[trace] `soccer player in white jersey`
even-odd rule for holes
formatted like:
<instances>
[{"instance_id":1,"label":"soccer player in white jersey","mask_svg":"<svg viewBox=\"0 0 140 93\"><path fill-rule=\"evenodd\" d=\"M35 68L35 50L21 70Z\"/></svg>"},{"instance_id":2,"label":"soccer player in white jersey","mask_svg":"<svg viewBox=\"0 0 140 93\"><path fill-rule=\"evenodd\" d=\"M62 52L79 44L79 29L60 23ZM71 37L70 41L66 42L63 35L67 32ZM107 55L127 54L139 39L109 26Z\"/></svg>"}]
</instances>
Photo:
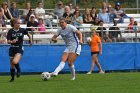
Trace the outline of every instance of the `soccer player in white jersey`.
<instances>
[{"instance_id":1,"label":"soccer player in white jersey","mask_svg":"<svg viewBox=\"0 0 140 93\"><path fill-rule=\"evenodd\" d=\"M61 18L59 22L61 28L59 28L56 34L52 37L52 41L57 42L57 38L60 34L63 39L66 45L66 48L63 53L61 59L60 63L57 68L56 68L54 72L51 73L51 76L57 76L60 71L64 68L66 60L67 62L68 60L68 63L70 70L72 74L71 80L75 80L75 69L74 64L73 64L77 56L80 55L81 49L81 44L83 43L82 38L82 33L75 27L73 25L67 24L66 20L63 18Z\"/></svg>"}]
</instances>

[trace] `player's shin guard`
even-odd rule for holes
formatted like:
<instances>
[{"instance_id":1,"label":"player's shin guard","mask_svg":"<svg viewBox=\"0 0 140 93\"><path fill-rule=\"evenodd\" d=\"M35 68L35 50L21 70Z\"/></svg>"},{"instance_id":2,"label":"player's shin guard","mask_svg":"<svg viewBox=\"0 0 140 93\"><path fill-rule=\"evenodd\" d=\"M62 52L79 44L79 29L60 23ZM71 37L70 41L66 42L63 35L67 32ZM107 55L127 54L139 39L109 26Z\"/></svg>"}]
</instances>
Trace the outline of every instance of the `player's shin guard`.
<instances>
[{"instance_id":1,"label":"player's shin guard","mask_svg":"<svg viewBox=\"0 0 140 93\"><path fill-rule=\"evenodd\" d=\"M60 62L59 66L55 69L54 74L57 75L58 75L59 72L64 68L65 64L65 62Z\"/></svg>"}]
</instances>

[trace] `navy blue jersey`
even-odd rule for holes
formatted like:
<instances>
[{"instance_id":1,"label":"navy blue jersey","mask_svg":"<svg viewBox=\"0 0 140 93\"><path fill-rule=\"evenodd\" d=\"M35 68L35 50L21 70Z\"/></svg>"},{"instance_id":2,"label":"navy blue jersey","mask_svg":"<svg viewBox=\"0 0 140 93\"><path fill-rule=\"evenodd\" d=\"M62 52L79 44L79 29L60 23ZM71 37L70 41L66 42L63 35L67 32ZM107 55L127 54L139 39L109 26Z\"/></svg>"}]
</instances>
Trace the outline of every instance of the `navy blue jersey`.
<instances>
[{"instance_id":1,"label":"navy blue jersey","mask_svg":"<svg viewBox=\"0 0 140 93\"><path fill-rule=\"evenodd\" d=\"M19 28L18 32L17 30L16 32L13 28L9 30L7 34L7 40L12 40L16 39L19 40L15 43L11 44L12 45L22 47L23 43L24 35L27 35L28 34L27 30L23 29L24 28Z\"/></svg>"}]
</instances>

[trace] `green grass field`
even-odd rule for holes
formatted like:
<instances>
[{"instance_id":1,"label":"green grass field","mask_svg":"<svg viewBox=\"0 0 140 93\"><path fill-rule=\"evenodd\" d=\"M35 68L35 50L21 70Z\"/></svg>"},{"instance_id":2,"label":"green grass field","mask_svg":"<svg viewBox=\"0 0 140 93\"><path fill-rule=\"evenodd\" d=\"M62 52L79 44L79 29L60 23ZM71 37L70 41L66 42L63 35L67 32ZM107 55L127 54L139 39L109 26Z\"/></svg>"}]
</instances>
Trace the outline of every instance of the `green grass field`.
<instances>
[{"instance_id":1,"label":"green grass field","mask_svg":"<svg viewBox=\"0 0 140 93\"><path fill-rule=\"evenodd\" d=\"M140 73L138 72L128 72L130 73L125 72L121 73L115 73L99 74L95 73L91 75L81 74L76 74L76 79L75 81L71 81L70 78L70 74L61 74L56 77L52 77L49 81L42 81L39 74L37 75L23 75L19 78L18 79L16 78L15 82L9 83L11 82L8 82L10 78L10 76L0 76L0 93L140 93Z\"/></svg>"}]
</instances>

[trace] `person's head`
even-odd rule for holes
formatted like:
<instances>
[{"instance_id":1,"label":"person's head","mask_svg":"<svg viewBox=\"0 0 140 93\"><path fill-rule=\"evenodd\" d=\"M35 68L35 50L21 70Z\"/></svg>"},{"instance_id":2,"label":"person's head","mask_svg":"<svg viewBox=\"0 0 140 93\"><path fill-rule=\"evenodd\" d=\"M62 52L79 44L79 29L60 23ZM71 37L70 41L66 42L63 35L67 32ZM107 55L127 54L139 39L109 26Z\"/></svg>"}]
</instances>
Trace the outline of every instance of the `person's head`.
<instances>
[{"instance_id":1,"label":"person's head","mask_svg":"<svg viewBox=\"0 0 140 93\"><path fill-rule=\"evenodd\" d=\"M14 19L11 19L11 27L13 27L15 29L19 29L20 27L20 19L16 18L12 18Z\"/></svg>"},{"instance_id":2,"label":"person's head","mask_svg":"<svg viewBox=\"0 0 140 93\"><path fill-rule=\"evenodd\" d=\"M43 19L41 18L38 19L38 24L43 24Z\"/></svg>"},{"instance_id":3,"label":"person's head","mask_svg":"<svg viewBox=\"0 0 140 93\"><path fill-rule=\"evenodd\" d=\"M59 23L61 28L64 29L65 29L67 24L67 20L64 18L60 18Z\"/></svg>"},{"instance_id":4,"label":"person's head","mask_svg":"<svg viewBox=\"0 0 140 93\"><path fill-rule=\"evenodd\" d=\"M7 2L3 2L2 5L3 10L4 9L8 8L8 3Z\"/></svg>"},{"instance_id":5,"label":"person's head","mask_svg":"<svg viewBox=\"0 0 140 93\"><path fill-rule=\"evenodd\" d=\"M101 8L107 8L107 6L106 2L102 2L102 4Z\"/></svg>"},{"instance_id":6,"label":"person's head","mask_svg":"<svg viewBox=\"0 0 140 93\"><path fill-rule=\"evenodd\" d=\"M99 26L103 26L104 23L101 19L99 22Z\"/></svg>"},{"instance_id":7,"label":"person's head","mask_svg":"<svg viewBox=\"0 0 140 93\"><path fill-rule=\"evenodd\" d=\"M65 6L65 13L70 13L70 7L69 6Z\"/></svg>"},{"instance_id":8,"label":"person's head","mask_svg":"<svg viewBox=\"0 0 140 93\"><path fill-rule=\"evenodd\" d=\"M102 13L106 13L106 8L104 7L102 7Z\"/></svg>"},{"instance_id":9,"label":"person's head","mask_svg":"<svg viewBox=\"0 0 140 93\"><path fill-rule=\"evenodd\" d=\"M112 11L112 5L110 3L107 8L108 8L108 11Z\"/></svg>"},{"instance_id":10,"label":"person's head","mask_svg":"<svg viewBox=\"0 0 140 93\"><path fill-rule=\"evenodd\" d=\"M136 22L135 20L133 25L137 26L138 25L137 20Z\"/></svg>"},{"instance_id":11,"label":"person's head","mask_svg":"<svg viewBox=\"0 0 140 93\"><path fill-rule=\"evenodd\" d=\"M26 2L25 7L26 9L30 9L31 7L31 6L30 2Z\"/></svg>"},{"instance_id":12,"label":"person's head","mask_svg":"<svg viewBox=\"0 0 140 93\"><path fill-rule=\"evenodd\" d=\"M34 14L35 13L33 8L31 6L29 12L30 14Z\"/></svg>"},{"instance_id":13,"label":"person's head","mask_svg":"<svg viewBox=\"0 0 140 93\"><path fill-rule=\"evenodd\" d=\"M90 14L90 12L89 8L85 8L85 14Z\"/></svg>"},{"instance_id":14,"label":"person's head","mask_svg":"<svg viewBox=\"0 0 140 93\"><path fill-rule=\"evenodd\" d=\"M115 26L117 25L117 20L113 20L114 27Z\"/></svg>"},{"instance_id":15,"label":"person's head","mask_svg":"<svg viewBox=\"0 0 140 93\"><path fill-rule=\"evenodd\" d=\"M35 15L31 14L29 18L29 21L34 22L35 20Z\"/></svg>"},{"instance_id":16,"label":"person's head","mask_svg":"<svg viewBox=\"0 0 140 93\"><path fill-rule=\"evenodd\" d=\"M63 6L63 2L62 1L58 1L57 6L59 7L57 8L62 8Z\"/></svg>"},{"instance_id":17,"label":"person's head","mask_svg":"<svg viewBox=\"0 0 140 93\"><path fill-rule=\"evenodd\" d=\"M131 24L135 23L134 22L134 18L133 17L129 17L131 18L129 19Z\"/></svg>"},{"instance_id":18,"label":"person's head","mask_svg":"<svg viewBox=\"0 0 140 93\"><path fill-rule=\"evenodd\" d=\"M97 30L93 29L90 31L92 32L92 36L96 35L96 31Z\"/></svg>"},{"instance_id":19,"label":"person's head","mask_svg":"<svg viewBox=\"0 0 140 93\"><path fill-rule=\"evenodd\" d=\"M15 9L16 7L16 2L12 2L11 5L11 7Z\"/></svg>"},{"instance_id":20,"label":"person's head","mask_svg":"<svg viewBox=\"0 0 140 93\"><path fill-rule=\"evenodd\" d=\"M80 16L80 13L77 9L74 13L74 15L79 16Z\"/></svg>"},{"instance_id":21,"label":"person's head","mask_svg":"<svg viewBox=\"0 0 140 93\"><path fill-rule=\"evenodd\" d=\"M91 9L91 13L92 12L96 13L96 7L92 7Z\"/></svg>"},{"instance_id":22,"label":"person's head","mask_svg":"<svg viewBox=\"0 0 140 93\"><path fill-rule=\"evenodd\" d=\"M95 20L95 25L99 25L100 20L101 19L97 18Z\"/></svg>"},{"instance_id":23,"label":"person's head","mask_svg":"<svg viewBox=\"0 0 140 93\"><path fill-rule=\"evenodd\" d=\"M75 11L79 11L79 6L77 4L75 7Z\"/></svg>"},{"instance_id":24,"label":"person's head","mask_svg":"<svg viewBox=\"0 0 140 93\"><path fill-rule=\"evenodd\" d=\"M40 0L37 4L38 8L43 8L43 4Z\"/></svg>"},{"instance_id":25,"label":"person's head","mask_svg":"<svg viewBox=\"0 0 140 93\"><path fill-rule=\"evenodd\" d=\"M120 3L121 2L117 2L116 4L115 2L115 9L118 10L121 8Z\"/></svg>"}]
</instances>

